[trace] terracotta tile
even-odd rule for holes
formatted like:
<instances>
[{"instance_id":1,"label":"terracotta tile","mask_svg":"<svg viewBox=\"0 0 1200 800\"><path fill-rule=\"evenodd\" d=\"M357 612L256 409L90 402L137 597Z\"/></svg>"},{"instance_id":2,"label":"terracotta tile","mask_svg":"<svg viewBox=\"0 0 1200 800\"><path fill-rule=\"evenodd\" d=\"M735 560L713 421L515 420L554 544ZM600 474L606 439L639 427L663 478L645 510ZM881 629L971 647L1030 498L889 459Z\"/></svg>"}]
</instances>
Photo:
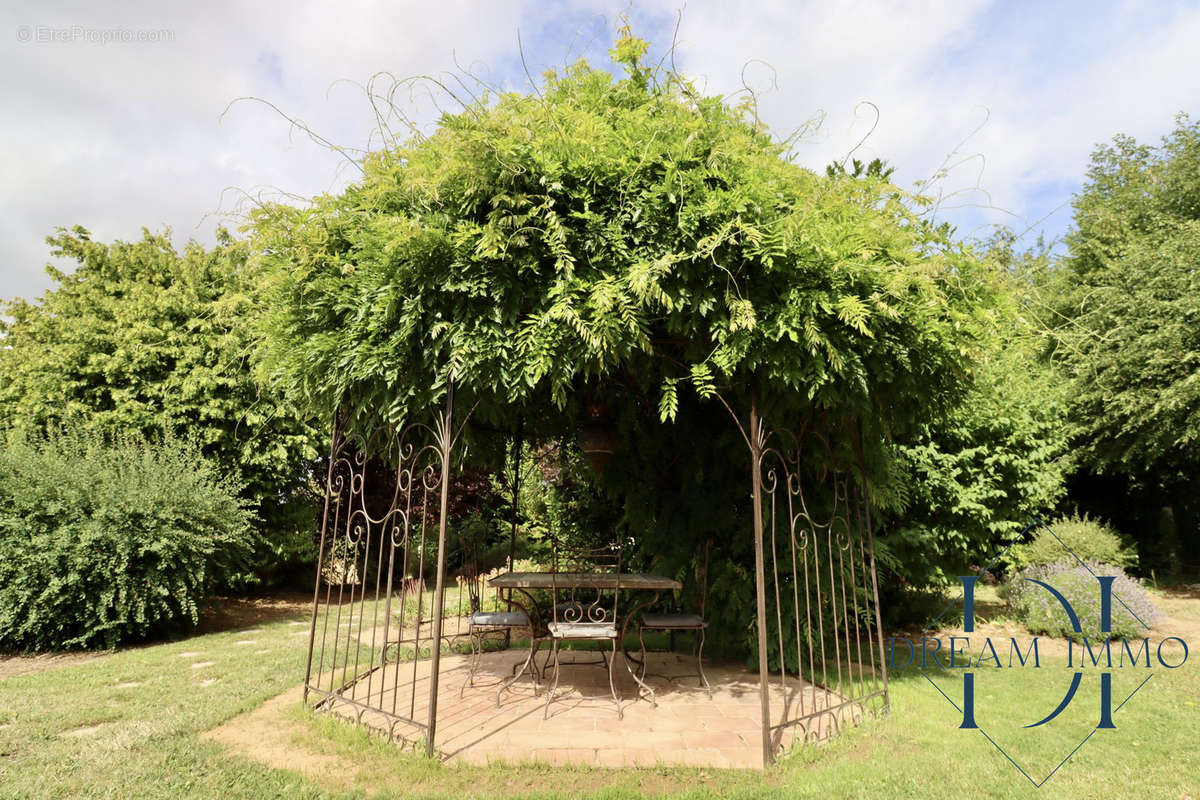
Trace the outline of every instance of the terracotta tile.
<instances>
[{"instance_id":1,"label":"terracotta tile","mask_svg":"<svg viewBox=\"0 0 1200 800\"><path fill-rule=\"evenodd\" d=\"M762 761L761 748L739 747L741 748L725 748L720 751L730 768L762 769Z\"/></svg>"},{"instance_id":2,"label":"terracotta tile","mask_svg":"<svg viewBox=\"0 0 1200 800\"><path fill-rule=\"evenodd\" d=\"M684 732L682 737L688 749L705 748L726 749L743 745L742 740L733 732L720 732L716 733L710 732Z\"/></svg>"},{"instance_id":3,"label":"terracotta tile","mask_svg":"<svg viewBox=\"0 0 1200 800\"><path fill-rule=\"evenodd\" d=\"M718 719L724 716L709 709L674 708L667 713L672 717L688 727L690 729L694 729L701 726L701 718ZM667 714L663 714L658 716L667 716Z\"/></svg>"},{"instance_id":4,"label":"terracotta tile","mask_svg":"<svg viewBox=\"0 0 1200 800\"><path fill-rule=\"evenodd\" d=\"M596 753L596 764L600 766L618 768L632 766L639 766L639 764L633 762L630 757L635 755L642 751L632 751L619 748L606 748L604 749L598 749Z\"/></svg>"},{"instance_id":5,"label":"terracotta tile","mask_svg":"<svg viewBox=\"0 0 1200 800\"><path fill-rule=\"evenodd\" d=\"M467 673L446 657L439 692L439 742L456 762L483 764L498 761L513 764L537 759L554 764L602 764L606 766L650 766L660 763L720 767L761 768L758 676L740 669L711 666L706 670L715 690L713 699L689 686L694 660L652 655L651 671L686 677L676 682L652 676L650 682L657 690L655 706L637 688L620 661L616 666L624 719L619 719L610 699L607 672L595 665L563 668L559 688L550 707L550 719L543 720L546 694L535 695L527 675L503 693L500 709L495 704L498 682L509 675L516 653L485 655L476 674L476 685L460 692ZM389 711L394 696L399 712L408 715L410 702L416 704L415 718L423 718L428 699L428 665L419 665L415 688L411 664L403 664L398 673L393 665L372 679L372 703L378 703L380 687L384 687L383 702ZM777 685L771 689L771 711L778 713L784 701ZM388 725L386 715L368 713L363 719L373 724ZM794 690L788 700L796 708L802 697ZM803 701L811 707L813 693L804 694ZM397 733L408 728L397 724Z\"/></svg>"},{"instance_id":6,"label":"terracotta tile","mask_svg":"<svg viewBox=\"0 0 1200 800\"><path fill-rule=\"evenodd\" d=\"M653 752L668 749L682 749L687 746L681 733L664 732L628 731L623 736L624 747L631 749L645 749Z\"/></svg>"},{"instance_id":7,"label":"terracotta tile","mask_svg":"<svg viewBox=\"0 0 1200 800\"><path fill-rule=\"evenodd\" d=\"M745 731L759 731L761 728L761 720L757 718L752 718L748 716L742 717L732 717L728 718L725 724L728 730Z\"/></svg>"},{"instance_id":8,"label":"terracotta tile","mask_svg":"<svg viewBox=\"0 0 1200 800\"><path fill-rule=\"evenodd\" d=\"M535 750L532 754L532 760L554 766L559 766L575 764L594 764L596 757L596 751L591 749L573 748L551 748Z\"/></svg>"},{"instance_id":9,"label":"terracotta tile","mask_svg":"<svg viewBox=\"0 0 1200 800\"><path fill-rule=\"evenodd\" d=\"M693 720L697 726L707 730L731 730L730 718L720 715L707 714L703 715L697 715Z\"/></svg>"},{"instance_id":10,"label":"terracotta tile","mask_svg":"<svg viewBox=\"0 0 1200 800\"><path fill-rule=\"evenodd\" d=\"M625 746L625 742L624 735L619 731L606 731L604 732L597 732L587 739L588 745L598 749L611 748L621 748Z\"/></svg>"}]
</instances>

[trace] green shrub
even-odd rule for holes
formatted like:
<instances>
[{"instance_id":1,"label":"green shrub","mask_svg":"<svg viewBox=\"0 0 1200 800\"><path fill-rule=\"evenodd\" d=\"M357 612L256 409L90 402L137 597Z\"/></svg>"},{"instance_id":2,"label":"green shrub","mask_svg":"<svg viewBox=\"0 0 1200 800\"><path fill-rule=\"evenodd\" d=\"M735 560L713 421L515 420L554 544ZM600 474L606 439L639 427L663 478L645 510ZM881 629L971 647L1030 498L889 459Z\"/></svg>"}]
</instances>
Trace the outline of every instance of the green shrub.
<instances>
[{"instance_id":1,"label":"green shrub","mask_svg":"<svg viewBox=\"0 0 1200 800\"><path fill-rule=\"evenodd\" d=\"M1161 616L1143 587L1118 567L1092 561L1083 566L1073 558L1048 565L1034 566L1013 575L1007 585L1007 598L1015 616L1034 634L1068 638L1077 636L1062 605L1045 589L1024 579L1040 580L1062 594L1078 616L1083 635L1094 641L1104 638L1100 629L1100 586L1095 576L1115 576L1112 589L1111 630L1108 638L1138 639L1149 635L1148 626L1153 626Z\"/></svg>"},{"instance_id":2,"label":"green shrub","mask_svg":"<svg viewBox=\"0 0 1200 800\"><path fill-rule=\"evenodd\" d=\"M238 498L238 490L188 443L172 440L153 445L131 438L102 439L78 434L33 438L12 434L0 446L0 651L111 647L198 622L198 608L210 586L241 566L252 547L251 515Z\"/></svg>"},{"instance_id":3,"label":"green shrub","mask_svg":"<svg viewBox=\"0 0 1200 800\"><path fill-rule=\"evenodd\" d=\"M1137 553L1128 548L1114 529L1097 519L1090 518L1085 514L1081 516L1077 514L1063 516L1038 529L1034 538L1029 542L1016 545L1009 550L1009 562L1015 569L1052 564L1066 559L1076 563L1064 547L1064 543L1082 561L1092 561L1125 569L1135 567L1137 563Z\"/></svg>"}]
</instances>

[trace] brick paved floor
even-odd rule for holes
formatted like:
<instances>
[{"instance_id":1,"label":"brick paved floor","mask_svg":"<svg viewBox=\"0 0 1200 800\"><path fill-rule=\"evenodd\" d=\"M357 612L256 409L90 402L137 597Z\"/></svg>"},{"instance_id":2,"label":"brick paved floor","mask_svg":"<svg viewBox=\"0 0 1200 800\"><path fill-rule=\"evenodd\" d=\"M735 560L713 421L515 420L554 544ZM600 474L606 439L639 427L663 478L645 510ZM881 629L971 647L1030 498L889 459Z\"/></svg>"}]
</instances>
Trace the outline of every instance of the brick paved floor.
<instances>
[{"instance_id":1,"label":"brick paved floor","mask_svg":"<svg viewBox=\"0 0 1200 800\"><path fill-rule=\"evenodd\" d=\"M738 667L706 666L713 697L696 688L694 657L663 653L651 654L649 683L656 691L657 706L638 696L637 687L619 655L614 672L625 715L619 721L609 688L608 671L598 664L569 664L573 660L596 660L596 652L564 653L559 688L544 720L545 691L536 696L527 675L502 694L500 708L496 707L496 686L525 655L514 649L483 656L474 687L464 687L468 661L466 656L444 656L439 684L437 746L447 760L474 763L531 761L612 766L682 765L748 768L761 767L760 705L757 674ZM427 717L429 661L417 662L386 667L349 690L346 696L420 720ZM786 702L793 715L801 702L809 709L838 703L838 696L791 678L785 690L776 679L771 688L772 717L779 720ZM385 716L367 711L360 721L386 730L390 722ZM776 744L786 749L792 745L793 727L776 736ZM412 738L416 731L400 724L392 731L397 738ZM338 712L355 717L357 712L344 705Z\"/></svg>"}]
</instances>

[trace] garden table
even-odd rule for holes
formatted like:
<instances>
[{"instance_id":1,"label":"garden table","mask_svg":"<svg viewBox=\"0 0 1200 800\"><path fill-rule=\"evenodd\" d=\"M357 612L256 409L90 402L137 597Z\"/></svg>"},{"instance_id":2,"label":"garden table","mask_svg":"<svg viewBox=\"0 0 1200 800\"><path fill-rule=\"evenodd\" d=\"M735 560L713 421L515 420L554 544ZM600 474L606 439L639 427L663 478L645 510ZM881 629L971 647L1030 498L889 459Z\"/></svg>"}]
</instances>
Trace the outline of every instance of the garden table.
<instances>
[{"instance_id":1,"label":"garden table","mask_svg":"<svg viewBox=\"0 0 1200 800\"><path fill-rule=\"evenodd\" d=\"M502 683L497 692L497 706L503 691L528 670L537 687L535 656L543 640L538 634L538 630L544 630L532 592L537 590L562 589L586 589L653 592L648 598L635 605L620 624L620 640L627 670L641 688L648 692L653 703L654 692L629 665L631 659L625 647L625 632L629 624L640 611L656 603L662 591L682 589L682 583L673 578L647 573L557 572L507 572L491 578L488 583L493 588L515 590L524 596L525 602L510 599L511 603L526 614L532 625L529 654L514 675Z\"/></svg>"}]
</instances>

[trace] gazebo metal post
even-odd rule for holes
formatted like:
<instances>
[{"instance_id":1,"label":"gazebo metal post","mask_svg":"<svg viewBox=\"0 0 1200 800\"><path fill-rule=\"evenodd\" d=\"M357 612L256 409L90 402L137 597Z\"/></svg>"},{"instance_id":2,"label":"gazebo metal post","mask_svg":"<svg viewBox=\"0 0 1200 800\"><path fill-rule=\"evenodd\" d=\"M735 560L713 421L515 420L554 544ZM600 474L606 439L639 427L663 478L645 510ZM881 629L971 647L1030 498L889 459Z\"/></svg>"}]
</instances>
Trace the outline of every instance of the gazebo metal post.
<instances>
[{"instance_id":1,"label":"gazebo metal post","mask_svg":"<svg viewBox=\"0 0 1200 800\"><path fill-rule=\"evenodd\" d=\"M886 714L890 708L890 694L888 688L888 675L882 631L882 625L877 574L874 552L873 533L870 502L866 502L864 509L866 521L865 529L870 555L870 569L871 589L876 612L876 633L879 652L883 692L883 710ZM862 424L860 420L855 430L854 446L857 458L861 483L865 491L867 480L862 440Z\"/></svg>"},{"instance_id":2,"label":"gazebo metal post","mask_svg":"<svg viewBox=\"0 0 1200 800\"><path fill-rule=\"evenodd\" d=\"M788 448L767 447L772 435L760 414L758 387L751 384L747 424L719 392L715 396L732 418L750 453L755 564L756 612L763 767L776 761L776 745L789 729L796 728L806 741L816 741L838 733L845 719L858 722L878 697L886 714L889 702L870 511L860 430L855 440L861 486L855 497L860 516L853 521L845 507L850 501L846 481L822 435L814 439L824 447L830 478L831 517L819 521L810 516L801 479L803 439L785 430ZM787 689L787 664L783 628L786 595L781 594L780 562L792 583L790 618L796 629L796 676L804 681L804 643L808 644L809 681L824 695L825 705L818 708L815 697L807 709L801 690L798 709L794 710ZM778 723L772 724L769 692L766 528L771 527L770 577L773 581L780 677L784 692ZM837 691L830 687L824 643L827 639L833 644ZM864 665L859 619L874 621L874 633L866 626L866 652L872 659ZM860 682L846 689L842 674L843 662L852 671L856 663ZM883 680L870 689L865 684L866 669ZM841 608L836 607L835 569L840 573ZM777 550L777 536L782 514L784 550ZM869 596L862 608L858 603L860 589ZM880 662L876 665L872 638L877 645ZM827 580L828 596L822 596L822 580ZM809 566L814 568L812 590L809 583ZM776 500L782 496L785 508L776 508ZM852 617L847 597L854 597ZM841 658L841 643L845 645L846 660ZM850 646L852 624L855 646ZM861 654L854 663L852 650ZM825 562L820 561L824 541ZM819 659L813 645L821 647Z\"/></svg>"},{"instance_id":3,"label":"gazebo metal post","mask_svg":"<svg viewBox=\"0 0 1200 800\"><path fill-rule=\"evenodd\" d=\"M438 693L445 586L445 566L447 522L451 451L454 443L453 412L454 392L453 383L449 383L447 390L446 407L438 422L438 428L434 431L441 458L440 504L437 565L432 636L432 660L430 670L430 683L428 735L426 745L427 755L431 757L435 754L435 741L437 718Z\"/></svg>"},{"instance_id":4,"label":"gazebo metal post","mask_svg":"<svg viewBox=\"0 0 1200 800\"><path fill-rule=\"evenodd\" d=\"M774 750L771 740L771 721L769 703L766 590L765 565L763 541L762 485L761 464L763 444L762 425L758 413L755 393L751 392L748 442L751 454L752 495L756 578L757 629L759 667L762 747L763 765L767 766L774 761Z\"/></svg>"},{"instance_id":5,"label":"gazebo metal post","mask_svg":"<svg viewBox=\"0 0 1200 800\"><path fill-rule=\"evenodd\" d=\"M324 502L321 523L313 601L310 632L306 664L305 684L302 701L307 705L312 674L312 669L318 613L318 606L328 527L328 515L336 456L339 444L339 415L335 413L333 419L329 460L324 487Z\"/></svg>"},{"instance_id":6,"label":"gazebo metal post","mask_svg":"<svg viewBox=\"0 0 1200 800\"><path fill-rule=\"evenodd\" d=\"M508 571L513 572L515 559L515 550L519 513L519 494L523 441L522 432L523 424L519 422L515 433L513 447L512 505L511 510L511 527L508 558ZM511 629L505 628L505 648L511 646ZM511 603L513 590L509 589L505 594L505 599Z\"/></svg>"}]
</instances>

